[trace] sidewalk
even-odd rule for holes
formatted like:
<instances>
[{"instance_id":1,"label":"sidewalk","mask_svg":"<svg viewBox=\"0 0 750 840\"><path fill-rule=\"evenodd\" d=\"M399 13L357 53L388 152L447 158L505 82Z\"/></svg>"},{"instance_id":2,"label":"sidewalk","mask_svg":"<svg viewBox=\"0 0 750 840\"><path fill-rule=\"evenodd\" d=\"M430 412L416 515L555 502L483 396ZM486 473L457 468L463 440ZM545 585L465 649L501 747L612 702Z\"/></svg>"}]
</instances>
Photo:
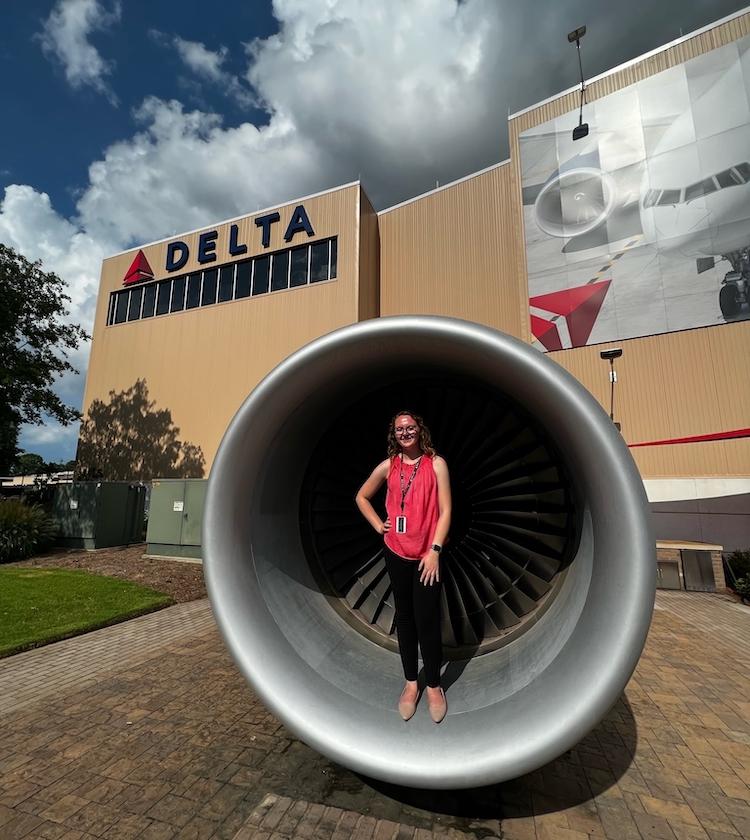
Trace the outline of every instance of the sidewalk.
<instances>
[{"instance_id":1,"label":"sidewalk","mask_svg":"<svg viewBox=\"0 0 750 840\"><path fill-rule=\"evenodd\" d=\"M264 709L234 667L217 634L207 600L188 603L0 661L0 838L244 838L417 838L505 838L509 840L562 840L664 838L671 840L737 840L750 834L750 610L712 595L659 592L652 627L643 657L622 698L599 727L570 752L540 770L512 782L468 792L411 791L368 780L334 764L303 745Z\"/></svg>"}]
</instances>

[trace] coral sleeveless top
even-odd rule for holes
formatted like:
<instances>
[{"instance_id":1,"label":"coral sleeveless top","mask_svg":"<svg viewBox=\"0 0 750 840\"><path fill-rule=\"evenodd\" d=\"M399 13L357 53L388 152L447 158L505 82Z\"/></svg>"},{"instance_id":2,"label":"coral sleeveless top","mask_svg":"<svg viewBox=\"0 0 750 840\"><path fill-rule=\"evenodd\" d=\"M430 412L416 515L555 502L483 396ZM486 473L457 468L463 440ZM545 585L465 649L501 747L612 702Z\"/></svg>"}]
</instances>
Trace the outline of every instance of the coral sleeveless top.
<instances>
[{"instance_id":1,"label":"coral sleeveless top","mask_svg":"<svg viewBox=\"0 0 750 840\"><path fill-rule=\"evenodd\" d=\"M391 523L391 528L384 537L385 544L394 553L405 559L419 561L432 545L439 514L437 480L434 470L432 456L423 455L404 498L403 513L401 508L402 486L406 488L414 470L414 464L402 463L400 455L393 458L387 479L386 510ZM396 518L402 515L406 517L407 531L403 534L396 533Z\"/></svg>"}]
</instances>

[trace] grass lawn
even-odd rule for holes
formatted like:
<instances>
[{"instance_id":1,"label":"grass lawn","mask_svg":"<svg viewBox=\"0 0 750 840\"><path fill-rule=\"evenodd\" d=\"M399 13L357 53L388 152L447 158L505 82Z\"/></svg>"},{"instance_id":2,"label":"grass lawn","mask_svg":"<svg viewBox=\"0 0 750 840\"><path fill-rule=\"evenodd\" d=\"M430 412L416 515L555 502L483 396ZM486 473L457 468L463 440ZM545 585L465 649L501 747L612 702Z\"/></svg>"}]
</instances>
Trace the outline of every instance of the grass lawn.
<instances>
[{"instance_id":1,"label":"grass lawn","mask_svg":"<svg viewBox=\"0 0 750 840\"><path fill-rule=\"evenodd\" d=\"M71 569L0 568L0 657L116 623L171 604L173 600L168 596L127 581Z\"/></svg>"}]
</instances>

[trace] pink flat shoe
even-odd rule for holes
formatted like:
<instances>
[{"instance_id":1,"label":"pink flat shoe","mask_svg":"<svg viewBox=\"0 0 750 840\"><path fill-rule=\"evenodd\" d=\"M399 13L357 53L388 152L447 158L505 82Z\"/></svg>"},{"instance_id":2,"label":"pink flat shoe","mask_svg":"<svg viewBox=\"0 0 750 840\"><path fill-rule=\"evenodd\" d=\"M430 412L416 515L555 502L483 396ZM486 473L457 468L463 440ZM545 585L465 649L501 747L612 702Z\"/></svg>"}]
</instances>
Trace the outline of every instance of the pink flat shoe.
<instances>
[{"instance_id":1,"label":"pink flat shoe","mask_svg":"<svg viewBox=\"0 0 750 840\"><path fill-rule=\"evenodd\" d=\"M436 724L441 722L447 714L447 702L444 691L440 687L441 701L432 702L428 701L430 715Z\"/></svg>"},{"instance_id":2,"label":"pink flat shoe","mask_svg":"<svg viewBox=\"0 0 750 840\"><path fill-rule=\"evenodd\" d=\"M417 693L417 698L413 701L408 701L404 699L404 692L406 691L406 687L405 687L399 700L398 705L398 710L404 721L408 721L415 713L417 703L419 699L419 693Z\"/></svg>"}]
</instances>

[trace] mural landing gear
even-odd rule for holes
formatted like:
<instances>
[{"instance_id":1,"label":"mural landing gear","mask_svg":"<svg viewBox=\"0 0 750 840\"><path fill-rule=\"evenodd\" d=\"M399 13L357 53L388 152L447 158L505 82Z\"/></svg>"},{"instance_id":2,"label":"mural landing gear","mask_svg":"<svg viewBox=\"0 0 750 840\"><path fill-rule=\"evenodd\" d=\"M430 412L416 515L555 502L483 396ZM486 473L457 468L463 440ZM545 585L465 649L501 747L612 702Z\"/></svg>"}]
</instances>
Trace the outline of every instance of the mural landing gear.
<instances>
[{"instance_id":1,"label":"mural landing gear","mask_svg":"<svg viewBox=\"0 0 750 840\"><path fill-rule=\"evenodd\" d=\"M750 304L750 248L742 251L733 253L724 256L732 264L732 270L725 275L719 294L719 303L722 314L726 320L736 317L741 311L743 304Z\"/></svg>"}]
</instances>

